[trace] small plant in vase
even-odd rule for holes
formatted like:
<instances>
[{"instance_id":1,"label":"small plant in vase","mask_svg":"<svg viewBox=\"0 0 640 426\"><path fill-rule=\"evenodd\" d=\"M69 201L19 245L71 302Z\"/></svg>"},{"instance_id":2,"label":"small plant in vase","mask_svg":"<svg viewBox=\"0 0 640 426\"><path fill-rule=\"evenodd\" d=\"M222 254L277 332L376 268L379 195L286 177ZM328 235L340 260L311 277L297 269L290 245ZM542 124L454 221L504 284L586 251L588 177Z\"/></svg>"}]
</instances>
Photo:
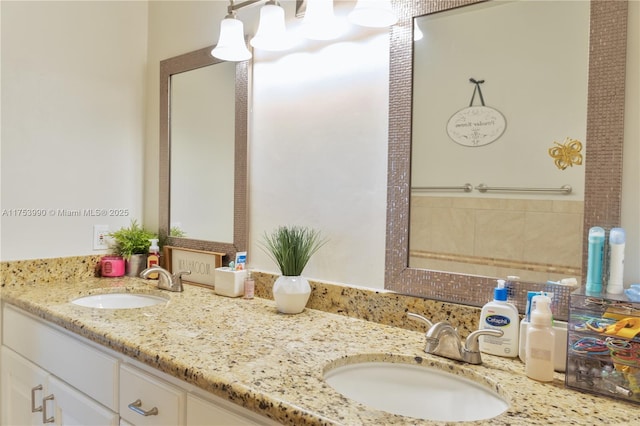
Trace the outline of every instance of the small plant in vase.
<instances>
[{"instance_id":1,"label":"small plant in vase","mask_svg":"<svg viewBox=\"0 0 640 426\"><path fill-rule=\"evenodd\" d=\"M307 280L301 275L311 256L325 244L326 240L322 239L319 232L310 228L294 226L281 226L269 234L265 233L262 248L278 266L282 275L275 282L273 288L273 295L278 311L289 314L299 313L303 311L311 293L311 288Z\"/></svg>"},{"instance_id":2,"label":"small plant in vase","mask_svg":"<svg viewBox=\"0 0 640 426\"><path fill-rule=\"evenodd\" d=\"M108 235L114 240L113 249L116 255L123 257L126 262L126 276L137 276L146 266L146 257L148 253L150 245L150 239L158 238L155 234L146 230L133 219L128 227L124 227Z\"/></svg>"}]
</instances>

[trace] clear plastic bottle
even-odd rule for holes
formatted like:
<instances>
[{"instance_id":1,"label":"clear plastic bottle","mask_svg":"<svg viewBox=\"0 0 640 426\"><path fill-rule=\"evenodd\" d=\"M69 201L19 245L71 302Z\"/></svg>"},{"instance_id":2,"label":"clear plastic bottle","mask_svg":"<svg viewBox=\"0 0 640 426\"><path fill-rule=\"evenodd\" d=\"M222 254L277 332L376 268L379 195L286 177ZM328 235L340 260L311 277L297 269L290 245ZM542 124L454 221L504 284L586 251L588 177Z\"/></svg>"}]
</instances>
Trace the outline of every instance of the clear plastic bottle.
<instances>
[{"instance_id":1,"label":"clear plastic bottle","mask_svg":"<svg viewBox=\"0 0 640 426\"><path fill-rule=\"evenodd\" d=\"M533 297L532 303L533 307L531 314L531 321L527 327L526 342L526 359L525 372L528 377L535 380L543 382L549 382L553 380L554 368L555 337L552 325L551 299L547 296L542 295L538 295Z\"/></svg>"},{"instance_id":2,"label":"clear plastic bottle","mask_svg":"<svg viewBox=\"0 0 640 426\"><path fill-rule=\"evenodd\" d=\"M485 353L507 357L518 357L519 333L519 316L517 308L512 304L507 301L508 297L508 291L503 280L497 280L497 286L494 290L494 300L484 305L482 309L479 328L484 329L494 329L503 331L503 337L481 336L479 340L479 350Z\"/></svg>"},{"instance_id":3,"label":"clear plastic bottle","mask_svg":"<svg viewBox=\"0 0 640 426\"><path fill-rule=\"evenodd\" d=\"M254 279L251 271L247 271L247 274L244 283L244 299L252 299L254 298L255 286L255 281Z\"/></svg>"}]
</instances>

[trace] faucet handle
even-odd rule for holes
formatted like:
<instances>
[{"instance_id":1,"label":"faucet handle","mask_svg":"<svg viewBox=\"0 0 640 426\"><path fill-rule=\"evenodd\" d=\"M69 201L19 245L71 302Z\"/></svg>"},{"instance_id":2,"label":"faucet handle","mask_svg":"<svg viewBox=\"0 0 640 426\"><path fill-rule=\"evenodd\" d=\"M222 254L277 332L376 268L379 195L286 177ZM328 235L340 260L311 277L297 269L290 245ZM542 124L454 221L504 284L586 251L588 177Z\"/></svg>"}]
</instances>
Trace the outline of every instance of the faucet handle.
<instances>
[{"instance_id":1,"label":"faucet handle","mask_svg":"<svg viewBox=\"0 0 640 426\"><path fill-rule=\"evenodd\" d=\"M502 330L490 329L480 329L474 331L467 336L465 343L465 347L466 351L471 352L479 352L479 337L483 335L487 335L497 337L502 337L504 333Z\"/></svg>"},{"instance_id":2,"label":"faucet handle","mask_svg":"<svg viewBox=\"0 0 640 426\"><path fill-rule=\"evenodd\" d=\"M174 291L182 292L183 290L182 276L185 275L190 275L192 271L188 270L182 270L184 271L179 271L173 274L172 276L171 289Z\"/></svg>"},{"instance_id":3,"label":"faucet handle","mask_svg":"<svg viewBox=\"0 0 640 426\"><path fill-rule=\"evenodd\" d=\"M422 321L426 323L428 327L429 328L430 328L434 325L433 324L430 320L425 317L421 315L409 312L407 313L407 317L408 317L412 319Z\"/></svg>"},{"instance_id":4,"label":"faucet handle","mask_svg":"<svg viewBox=\"0 0 640 426\"><path fill-rule=\"evenodd\" d=\"M179 271L174 274L175 278L177 279L181 279L183 275L190 275L191 273L191 271L189 270L182 270L184 271Z\"/></svg>"}]
</instances>

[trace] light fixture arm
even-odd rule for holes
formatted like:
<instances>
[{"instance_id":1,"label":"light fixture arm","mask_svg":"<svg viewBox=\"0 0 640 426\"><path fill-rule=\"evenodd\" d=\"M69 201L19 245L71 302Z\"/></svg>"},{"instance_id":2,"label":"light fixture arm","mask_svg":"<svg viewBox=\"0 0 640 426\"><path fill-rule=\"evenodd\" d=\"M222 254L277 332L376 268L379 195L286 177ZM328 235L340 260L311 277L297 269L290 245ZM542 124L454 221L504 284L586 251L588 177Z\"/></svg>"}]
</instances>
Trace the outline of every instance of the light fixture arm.
<instances>
[{"instance_id":1,"label":"light fixture arm","mask_svg":"<svg viewBox=\"0 0 640 426\"><path fill-rule=\"evenodd\" d=\"M265 0L246 0L242 2L238 3L235 3L234 0L230 0L230 3L228 7L228 13L231 14L236 11L241 9L261 2L265 2ZM267 0L265 4L272 3L277 3L273 0Z\"/></svg>"}]
</instances>

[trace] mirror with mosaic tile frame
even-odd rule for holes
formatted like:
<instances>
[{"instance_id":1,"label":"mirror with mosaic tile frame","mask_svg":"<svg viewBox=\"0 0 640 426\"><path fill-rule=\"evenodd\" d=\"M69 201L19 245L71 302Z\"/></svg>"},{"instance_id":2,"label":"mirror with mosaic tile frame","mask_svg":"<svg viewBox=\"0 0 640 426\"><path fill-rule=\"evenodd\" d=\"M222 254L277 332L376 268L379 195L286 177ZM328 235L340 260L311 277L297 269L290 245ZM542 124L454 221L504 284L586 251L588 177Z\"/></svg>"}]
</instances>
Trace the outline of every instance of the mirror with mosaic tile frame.
<instances>
[{"instance_id":1,"label":"mirror with mosaic tile frame","mask_svg":"<svg viewBox=\"0 0 640 426\"><path fill-rule=\"evenodd\" d=\"M394 2L401 20L392 28L391 43L389 149L388 178L388 207L385 288L402 293L477 306L481 306L489 299L497 277L489 275L466 274L411 267L409 260L411 176L413 57L413 39L414 17L430 14L479 2L472 0ZM584 211L581 229L582 241L590 226L601 226L608 228L619 225L621 196L621 170L623 131L627 3L592 1L590 5L589 67L586 121L587 125L585 143L588 148L584 161ZM524 309L524 295L528 289L544 289L544 282L520 280L512 288L514 300L520 309ZM566 299L563 295L558 317L566 316ZM582 244L582 267L586 261L586 247ZM567 289L556 288L559 294Z\"/></svg>"}]
</instances>

